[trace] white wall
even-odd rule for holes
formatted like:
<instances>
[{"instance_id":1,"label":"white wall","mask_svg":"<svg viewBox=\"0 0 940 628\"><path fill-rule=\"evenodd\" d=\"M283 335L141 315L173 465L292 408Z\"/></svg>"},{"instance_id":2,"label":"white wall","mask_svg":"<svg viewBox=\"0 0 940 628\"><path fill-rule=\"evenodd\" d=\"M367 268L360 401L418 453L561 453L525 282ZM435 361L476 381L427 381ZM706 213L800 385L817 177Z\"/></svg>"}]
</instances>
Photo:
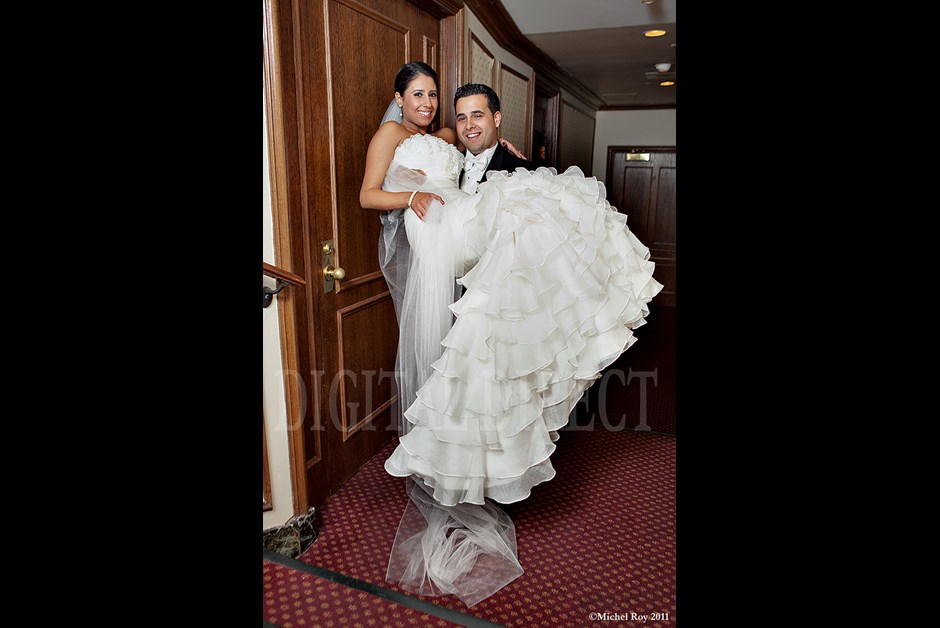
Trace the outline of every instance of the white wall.
<instances>
[{"instance_id":1,"label":"white wall","mask_svg":"<svg viewBox=\"0 0 940 628\"><path fill-rule=\"evenodd\" d=\"M263 529L281 525L293 516L293 500L290 473L287 424L287 414L282 374L281 346L279 336L278 303L276 296L271 305L263 310L263 392L264 414L268 453L268 461L274 509L263 513ZM263 261L275 265L274 252L273 219L270 189L266 109L263 108L263 186L264 190L263 213ZM262 275L264 285L272 288L276 287L276 280Z\"/></svg>"},{"instance_id":2,"label":"white wall","mask_svg":"<svg viewBox=\"0 0 940 628\"><path fill-rule=\"evenodd\" d=\"M676 109L649 109L643 110L597 111L596 118L593 163L593 176L605 183L608 146L629 146L634 145L676 147Z\"/></svg>"}]
</instances>

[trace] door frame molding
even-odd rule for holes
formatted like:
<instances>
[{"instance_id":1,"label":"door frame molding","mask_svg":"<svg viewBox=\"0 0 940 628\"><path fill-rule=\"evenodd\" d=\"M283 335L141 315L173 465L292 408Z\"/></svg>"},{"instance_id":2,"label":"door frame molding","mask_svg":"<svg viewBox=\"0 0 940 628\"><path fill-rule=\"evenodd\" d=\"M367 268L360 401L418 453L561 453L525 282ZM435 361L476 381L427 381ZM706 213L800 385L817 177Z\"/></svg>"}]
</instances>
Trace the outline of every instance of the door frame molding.
<instances>
[{"instance_id":1,"label":"door frame molding","mask_svg":"<svg viewBox=\"0 0 940 628\"><path fill-rule=\"evenodd\" d=\"M285 14L284 7L292 7L293 3L276 0L264 0L263 54L264 84L268 131L269 172L273 221L275 257L278 267L305 279L305 285L283 291L277 298L285 397L293 506L295 516L307 512L309 507L305 452L306 447L304 427L308 412L312 412L313 425L318 425L319 402L317 389L308 390L303 375L309 369L309 356L315 355L316 345L313 316L306 304L311 302L314 286L307 279L309 262L303 252L310 250L308 231L300 224L292 229L292 218L305 223L306 209L290 211L293 203L301 203L303 198L295 173L299 172L302 155L296 140L302 133L296 118L288 113L296 110L297 96L293 87L285 84L285 76L296 75L291 28L296 16ZM321 431L312 429L315 440L316 461L322 461Z\"/></svg>"}]
</instances>

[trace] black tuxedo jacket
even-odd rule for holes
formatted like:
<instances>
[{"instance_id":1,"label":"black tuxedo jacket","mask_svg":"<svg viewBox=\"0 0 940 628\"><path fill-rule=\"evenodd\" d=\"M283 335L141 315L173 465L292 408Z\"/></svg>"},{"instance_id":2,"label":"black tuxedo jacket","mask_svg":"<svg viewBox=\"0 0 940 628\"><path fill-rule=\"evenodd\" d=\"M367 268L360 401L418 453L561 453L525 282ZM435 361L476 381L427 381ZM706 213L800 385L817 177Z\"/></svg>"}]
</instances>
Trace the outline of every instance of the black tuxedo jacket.
<instances>
[{"instance_id":1,"label":"black tuxedo jacket","mask_svg":"<svg viewBox=\"0 0 940 628\"><path fill-rule=\"evenodd\" d=\"M480 182L485 182L487 172L491 170L507 170L511 173L518 167L522 167L528 170L533 168L531 162L517 157L498 143L489 163ZM461 187L466 173L462 171L458 183Z\"/></svg>"}]
</instances>

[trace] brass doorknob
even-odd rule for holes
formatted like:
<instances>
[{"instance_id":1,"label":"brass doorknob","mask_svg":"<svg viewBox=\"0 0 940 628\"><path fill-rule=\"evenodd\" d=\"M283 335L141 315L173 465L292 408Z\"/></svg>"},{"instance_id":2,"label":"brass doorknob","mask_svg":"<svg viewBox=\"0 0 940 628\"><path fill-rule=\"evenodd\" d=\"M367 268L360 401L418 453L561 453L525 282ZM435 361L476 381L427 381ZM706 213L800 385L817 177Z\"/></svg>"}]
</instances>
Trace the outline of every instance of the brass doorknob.
<instances>
[{"instance_id":1,"label":"brass doorknob","mask_svg":"<svg viewBox=\"0 0 940 628\"><path fill-rule=\"evenodd\" d=\"M324 274L328 277L338 280L344 279L346 275L345 270L341 268L335 268L331 265L324 268Z\"/></svg>"}]
</instances>

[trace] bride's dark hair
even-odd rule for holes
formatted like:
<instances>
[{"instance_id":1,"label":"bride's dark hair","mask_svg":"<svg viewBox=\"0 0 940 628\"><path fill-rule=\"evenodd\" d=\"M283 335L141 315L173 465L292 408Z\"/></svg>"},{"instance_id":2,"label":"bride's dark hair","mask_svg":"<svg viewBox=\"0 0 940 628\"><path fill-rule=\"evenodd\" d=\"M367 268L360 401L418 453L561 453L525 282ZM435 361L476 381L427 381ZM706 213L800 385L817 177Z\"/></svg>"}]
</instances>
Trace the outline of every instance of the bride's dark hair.
<instances>
[{"instance_id":1,"label":"bride's dark hair","mask_svg":"<svg viewBox=\"0 0 940 628\"><path fill-rule=\"evenodd\" d=\"M401 66L395 78L394 87L396 92L403 96L408 85L414 78L420 74L428 76L438 85L438 77L435 70L425 63L419 61L415 61Z\"/></svg>"}]
</instances>

